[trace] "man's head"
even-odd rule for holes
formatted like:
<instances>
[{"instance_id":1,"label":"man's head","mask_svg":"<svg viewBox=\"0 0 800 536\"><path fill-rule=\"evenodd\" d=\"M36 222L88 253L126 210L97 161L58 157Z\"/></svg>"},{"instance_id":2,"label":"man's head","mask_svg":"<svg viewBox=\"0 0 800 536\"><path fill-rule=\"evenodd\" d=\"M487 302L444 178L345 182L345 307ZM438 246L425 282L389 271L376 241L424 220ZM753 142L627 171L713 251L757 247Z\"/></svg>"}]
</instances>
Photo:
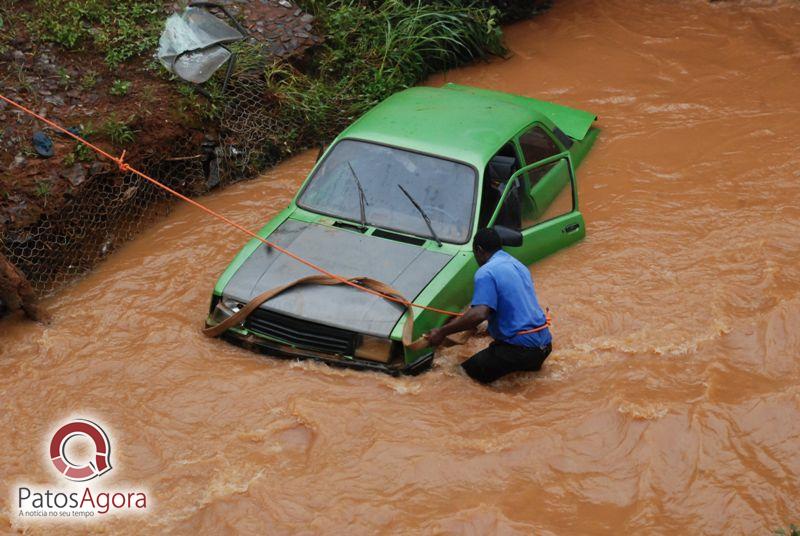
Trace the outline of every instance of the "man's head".
<instances>
[{"instance_id":1,"label":"man's head","mask_svg":"<svg viewBox=\"0 0 800 536\"><path fill-rule=\"evenodd\" d=\"M475 236L473 242L473 251L479 265L484 265L492 256L492 255L502 248L502 244L499 234L492 228L483 228L478 231Z\"/></svg>"}]
</instances>

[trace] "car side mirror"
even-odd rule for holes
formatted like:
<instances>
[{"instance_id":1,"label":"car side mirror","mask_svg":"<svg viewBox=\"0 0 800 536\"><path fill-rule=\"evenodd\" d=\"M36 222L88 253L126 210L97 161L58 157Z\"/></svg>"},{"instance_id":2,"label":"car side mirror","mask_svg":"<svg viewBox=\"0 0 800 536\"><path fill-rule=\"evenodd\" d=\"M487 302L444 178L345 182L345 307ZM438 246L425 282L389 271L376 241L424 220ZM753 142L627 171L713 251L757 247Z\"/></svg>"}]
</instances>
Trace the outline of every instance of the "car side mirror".
<instances>
[{"instance_id":1,"label":"car side mirror","mask_svg":"<svg viewBox=\"0 0 800 536\"><path fill-rule=\"evenodd\" d=\"M501 225L494 225L494 229L500 237L502 245L510 247L519 247L523 245L523 236L521 232Z\"/></svg>"}]
</instances>

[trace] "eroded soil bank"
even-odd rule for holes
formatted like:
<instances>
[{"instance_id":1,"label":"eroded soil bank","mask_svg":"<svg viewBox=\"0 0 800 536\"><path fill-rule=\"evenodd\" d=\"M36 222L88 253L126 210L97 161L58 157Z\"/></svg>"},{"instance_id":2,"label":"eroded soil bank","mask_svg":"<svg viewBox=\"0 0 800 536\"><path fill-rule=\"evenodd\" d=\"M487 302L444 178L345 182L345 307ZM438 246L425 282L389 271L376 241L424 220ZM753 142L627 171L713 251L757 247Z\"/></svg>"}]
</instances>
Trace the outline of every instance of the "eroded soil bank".
<instances>
[{"instance_id":1,"label":"eroded soil bank","mask_svg":"<svg viewBox=\"0 0 800 536\"><path fill-rule=\"evenodd\" d=\"M472 384L455 365L487 340L442 352L433 371L414 378L398 378L263 358L199 334L213 282L245 239L237 232L185 206L110 257L96 272L48 303L55 320L49 328L17 320L1 322L0 387L3 399L0 482L55 483L45 457L47 433L69 414L91 415L105 423L114 439L114 468L108 482L149 488L156 511L144 517L110 519L93 527L121 532L294 532L617 533L765 533L800 516L800 264L800 158L795 147L800 131L797 101L800 9L796 2L740 3L588 1L564 0L542 17L506 29L513 59L456 71L439 78L526 94L592 110L600 116L601 139L580 171L580 200L589 227L586 241L531 268L543 303L554 309L556 349L541 373L504 379L491 389ZM287 202L314 161L311 152L287 162L256 181L237 185L202 200L249 227L258 227ZM6 488L0 495L5 528L22 528Z\"/></svg>"}]
</instances>

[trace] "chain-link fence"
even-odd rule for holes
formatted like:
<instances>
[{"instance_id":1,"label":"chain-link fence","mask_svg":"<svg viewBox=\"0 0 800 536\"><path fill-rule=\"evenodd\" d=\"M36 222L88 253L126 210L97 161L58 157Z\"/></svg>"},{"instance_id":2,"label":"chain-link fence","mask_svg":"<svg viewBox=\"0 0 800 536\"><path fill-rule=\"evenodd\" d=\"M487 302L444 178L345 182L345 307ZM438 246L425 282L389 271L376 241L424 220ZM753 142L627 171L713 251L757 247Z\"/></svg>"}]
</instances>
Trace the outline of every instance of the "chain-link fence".
<instances>
[{"instance_id":1,"label":"chain-link fence","mask_svg":"<svg viewBox=\"0 0 800 536\"><path fill-rule=\"evenodd\" d=\"M170 194L131 173L123 173L115 169L91 175L72 196L66 199L57 211L43 214L35 223L23 227L7 229L0 237L0 252L27 280L36 295L41 296L49 294L75 278L86 273L121 244L135 236L139 230L168 213L175 198ZM279 123L263 75L263 69L253 68L233 76L220 99L219 119L209 126L210 135L200 144L189 142L172 147L169 156L152 156L134 164L137 168L183 194L191 196L253 176L281 158L284 153L279 141L281 133L293 126Z\"/></svg>"}]
</instances>

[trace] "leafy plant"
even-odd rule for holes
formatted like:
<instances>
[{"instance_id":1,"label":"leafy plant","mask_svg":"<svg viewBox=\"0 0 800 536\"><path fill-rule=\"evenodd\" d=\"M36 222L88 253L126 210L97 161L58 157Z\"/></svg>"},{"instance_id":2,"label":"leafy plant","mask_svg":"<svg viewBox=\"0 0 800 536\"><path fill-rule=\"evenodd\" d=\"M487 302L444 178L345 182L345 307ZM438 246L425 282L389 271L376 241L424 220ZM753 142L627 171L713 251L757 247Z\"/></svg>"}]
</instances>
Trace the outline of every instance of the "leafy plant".
<instances>
[{"instance_id":1,"label":"leafy plant","mask_svg":"<svg viewBox=\"0 0 800 536\"><path fill-rule=\"evenodd\" d=\"M98 81L98 72L91 70L85 73L81 78L80 83L82 89L87 90L93 89L97 85Z\"/></svg>"},{"instance_id":2,"label":"leafy plant","mask_svg":"<svg viewBox=\"0 0 800 536\"><path fill-rule=\"evenodd\" d=\"M177 87L177 91L181 97L179 107L179 111L185 120L189 121L187 113L191 112L203 119L210 121L214 121L218 119L223 103L221 90L222 86L219 78L213 78L203 85L202 95L208 98L201 98L201 94L194 85L186 83L180 83Z\"/></svg>"},{"instance_id":3,"label":"leafy plant","mask_svg":"<svg viewBox=\"0 0 800 536\"><path fill-rule=\"evenodd\" d=\"M126 122L118 120L114 114L102 125L102 133L116 146L121 146L133 142L135 138L134 132Z\"/></svg>"},{"instance_id":4,"label":"leafy plant","mask_svg":"<svg viewBox=\"0 0 800 536\"><path fill-rule=\"evenodd\" d=\"M132 86L132 82L117 79L113 81L113 82L108 92L113 96L122 97L126 96L129 92Z\"/></svg>"},{"instance_id":5,"label":"leafy plant","mask_svg":"<svg viewBox=\"0 0 800 536\"><path fill-rule=\"evenodd\" d=\"M85 140L97 133L97 129L92 121L88 121L85 125L81 124L79 128L81 135Z\"/></svg>"},{"instance_id":6,"label":"leafy plant","mask_svg":"<svg viewBox=\"0 0 800 536\"><path fill-rule=\"evenodd\" d=\"M71 82L71 77L66 69L62 67L59 67L57 73L59 79L58 84L63 88L68 88Z\"/></svg>"},{"instance_id":7,"label":"leafy plant","mask_svg":"<svg viewBox=\"0 0 800 536\"><path fill-rule=\"evenodd\" d=\"M93 152L90 148L85 145L81 143L77 143L71 154L69 155L73 157L73 163L76 161L80 162L84 162L88 163L93 161L95 157Z\"/></svg>"},{"instance_id":8,"label":"leafy plant","mask_svg":"<svg viewBox=\"0 0 800 536\"><path fill-rule=\"evenodd\" d=\"M52 186L49 182L41 180L36 182L35 193L37 197L45 198L46 203L46 198L50 195Z\"/></svg>"}]
</instances>

